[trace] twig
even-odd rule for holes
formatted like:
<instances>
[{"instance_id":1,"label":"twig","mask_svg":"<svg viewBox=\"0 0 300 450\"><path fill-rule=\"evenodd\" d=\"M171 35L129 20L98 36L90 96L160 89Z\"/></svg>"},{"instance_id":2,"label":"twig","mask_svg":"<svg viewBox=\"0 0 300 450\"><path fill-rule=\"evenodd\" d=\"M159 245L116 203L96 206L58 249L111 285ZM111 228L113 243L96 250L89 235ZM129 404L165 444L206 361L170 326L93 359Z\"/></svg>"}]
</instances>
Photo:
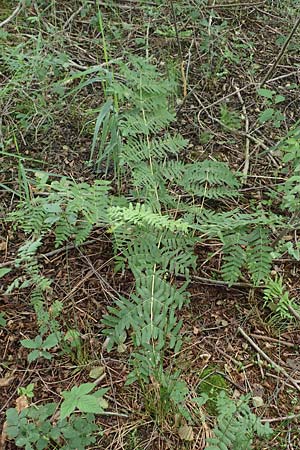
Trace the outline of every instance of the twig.
<instances>
[{"instance_id":1,"label":"twig","mask_svg":"<svg viewBox=\"0 0 300 450\"><path fill-rule=\"evenodd\" d=\"M234 283L229 286L229 283L225 281L220 280L216 280L208 278L197 276L192 276L192 281L198 281L207 284L222 286L229 288L236 288L234 287L243 288L260 289L265 287L265 285L255 286L249 283L243 282L238 282Z\"/></svg>"},{"instance_id":2,"label":"twig","mask_svg":"<svg viewBox=\"0 0 300 450\"><path fill-rule=\"evenodd\" d=\"M174 29L179 53L181 70L181 73L183 85L183 97L185 98L187 95L187 81L185 76L184 63L182 48L178 30L177 23L176 15L173 3L173 0L169 0L173 22Z\"/></svg>"},{"instance_id":3,"label":"twig","mask_svg":"<svg viewBox=\"0 0 300 450\"><path fill-rule=\"evenodd\" d=\"M66 29L67 27L72 21L76 16L77 15L81 12L84 7L84 4L82 5L74 12L73 12L64 25L63 29Z\"/></svg>"},{"instance_id":4,"label":"twig","mask_svg":"<svg viewBox=\"0 0 300 450\"><path fill-rule=\"evenodd\" d=\"M250 7L262 5L266 3L266 0L263 0L258 2L240 3L228 3L209 5L203 7L206 9L227 8L242 7L246 7L250 8Z\"/></svg>"},{"instance_id":5,"label":"twig","mask_svg":"<svg viewBox=\"0 0 300 450\"><path fill-rule=\"evenodd\" d=\"M53 256L58 254L72 249L76 249L82 246L84 246L95 243L96 242L100 240L98 239L93 239L84 242L78 245L75 244L75 243L67 245L52 251L42 254L38 255L37 258L40 259L45 258L43 259L48 259ZM0 264L0 268L4 267L11 266L13 265L15 260L11 260L1 263Z\"/></svg>"},{"instance_id":6,"label":"twig","mask_svg":"<svg viewBox=\"0 0 300 450\"><path fill-rule=\"evenodd\" d=\"M279 372L285 376L296 389L300 392L300 387L297 383L289 374L285 369L280 366L275 362L264 352L258 346L245 332L241 327L238 327L238 331L263 358L267 361Z\"/></svg>"},{"instance_id":7,"label":"twig","mask_svg":"<svg viewBox=\"0 0 300 450\"><path fill-rule=\"evenodd\" d=\"M296 319L300 321L300 315L292 306L288 305L288 309L289 311Z\"/></svg>"},{"instance_id":8,"label":"twig","mask_svg":"<svg viewBox=\"0 0 300 450\"><path fill-rule=\"evenodd\" d=\"M242 109L245 119L245 135L246 133L245 140L245 159L243 171L243 181L246 182L247 177L249 169L250 161L250 140L248 135L249 133L249 120L246 109L245 104L241 95L240 91L237 86L235 86L236 92L242 107Z\"/></svg>"},{"instance_id":9,"label":"twig","mask_svg":"<svg viewBox=\"0 0 300 450\"><path fill-rule=\"evenodd\" d=\"M293 342L284 341L267 336L251 333L251 336L256 338L257 339L263 340L275 343L282 346L286 346L292 348L296 347L297 344L291 343Z\"/></svg>"},{"instance_id":10,"label":"twig","mask_svg":"<svg viewBox=\"0 0 300 450\"><path fill-rule=\"evenodd\" d=\"M5 19L5 20L0 23L0 28L7 24L17 16L23 7L24 5L24 1L22 0L15 9L10 16Z\"/></svg>"},{"instance_id":11,"label":"twig","mask_svg":"<svg viewBox=\"0 0 300 450\"><path fill-rule=\"evenodd\" d=\"M261 422L266 423L264 422L270 423L282 421L287 420L293 420L299 418L300 418L300 414L295 414L293 415L285 416L274 418L267 418L261 419Z\"/></svg>"},{"instance_id":12,"label":"twig","mask_svg":"<svg viewBox=\"0 0 300 450\"><path fill-rule=\"evenodd\" d=\"M205 111L208 117L213 121L219 124L224 128L240 136L245 136L247 137L265 150L269 152L269 147L260 140L251 135L252 134L246 133L241 131L230 127L215 117L214 117L209 113L207 108L203 106L202 102L201 101L195 93L193 93L194 96L202 108L198 113L197 118L199 124L201 123L200 118L201 113ZM269 153L268 156L272 156ZM236 95L236 90L235 93ZM276 165L276 160L275 163Z\"/></svg>"},{"instance_id":13,"label":"twig","mask_svg":"<svg viewBox=\"0 0 300 450\"><path fill-rule=\"evenodd\" d=\"M267 72L267 73L264 78L260 84L262 86L266 83L270 76L274 73L276 69L292 38L296 32L300 24L300 16L299 16L294 25L290 33L280 51L278 54L276 59Z\"/></svg>"}]
</instances>

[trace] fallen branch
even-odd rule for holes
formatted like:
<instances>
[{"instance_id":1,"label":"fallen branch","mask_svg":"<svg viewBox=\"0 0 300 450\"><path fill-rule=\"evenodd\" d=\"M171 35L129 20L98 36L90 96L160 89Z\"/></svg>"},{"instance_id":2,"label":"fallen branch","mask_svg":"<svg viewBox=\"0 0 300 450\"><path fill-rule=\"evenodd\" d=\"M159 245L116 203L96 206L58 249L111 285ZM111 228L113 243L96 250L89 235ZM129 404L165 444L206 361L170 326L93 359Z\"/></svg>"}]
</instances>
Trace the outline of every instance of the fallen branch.
<instances>
[{"instance_id":1,"label":"fallen branch","mask_svg":"<svg viewBox=\"0 0 300 450\"><path fill-rule=\"evenodd\" d=\"M24 5L24 1L21 1L15 9L10 16L0 23L0 28L6 25L17 16L20 12Z\"/></svg>"},{"instance_id":2,"label":"fallen branch","mask_svg":"<svg viewBox=\"0 0 300 450\"><path fill-rule=\"evenodd\" d=\"M245 332L241 327L238 327L238 331L262 357L268 362L279 372L285 376L296 389L300 392L300 387L297 382L293 379L285 369L280 366L275 362L265 353L258 346Z\"/></svg>"}]
</instances>

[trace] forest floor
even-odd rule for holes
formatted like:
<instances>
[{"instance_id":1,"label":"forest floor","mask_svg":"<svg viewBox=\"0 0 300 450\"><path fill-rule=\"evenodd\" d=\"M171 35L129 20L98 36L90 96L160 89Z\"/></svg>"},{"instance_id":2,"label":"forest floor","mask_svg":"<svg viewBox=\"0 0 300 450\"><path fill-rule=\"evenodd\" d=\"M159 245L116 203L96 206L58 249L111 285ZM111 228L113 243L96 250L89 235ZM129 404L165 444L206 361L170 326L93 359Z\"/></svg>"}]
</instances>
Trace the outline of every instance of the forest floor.
<instances>
[{"instance_id":1,"label":"forest floor","mask_svg":"<svg viewBox=\"0 0 300 450\"><path fill-rule=\"evenodd\" d=\"M178 6L172 11L171 2L140 2L136 0L109 2L71 1L29 1L11 20L0 28L0 44L3 61L0 70L0 162L0 188L2 227L0 237L0 267L12 267L18 250L26 236L4 220L16 204L20 190L20 169L18 162L22 161L29 179L39 170L80 181L91 182L101 176L95 165L88 164L93 136L95 111L103 102L102 84L89 86L73 95L71 102L50 88L64 76L105 62L103 43L104 32L109 60L125 60L128 52L138 55L149 54L161 70L177 72L180 90L177 94L177 119L172 127L190 141L184 158L190 162L206 158L227 162L231 168L247 173L247 182L243 187L251 202L260 202L278 175L281 163L275 150L267 156L266 149L273 148L296 122L300 106L300 31L296 32L281 60L267 79L266 87L285 98L280 104L269 104L278 115L273 121L259 122L258 115L266 107L266 98L257 98L257 87L267 74L297 18L297 5L291 1L225 2L173 2ZM1 291L0 312L4 314L6 325L0 328L0 419L3 426L7 409L15 406L21 388L34 382L34 399L37 404L46 400L60 401L60 392L90 380L90 370L101 366L105 375L100 387L108 387L109 414L100 416L99 421L105 431L94 448L115 450L204 449L215 419L208 414L204 422L193 427L194 439L190 442L182 441L174 430L171 419L159 425L145 408L142 389L135 385L125 385L128 368L128 352L104 351L101 320L117 294L129 295L133 284L132 274L114 272L114 256L109 235L102 229L94 229L85 244L77 247L71 243L56 250L50 235L39 250L43 274L52 279L53 296L63 302L64 308L60 319L65 328L79 330L82 341L81 353L74 356L56 354L53 359L28 362L26 349L20 345L20 340L35 336L38 330L35 314L30 304L28 290L5 291L16 274L14 270L0 280ZM196 391L203 372L209 366L223 379L234 397L247 393L261 400L255 411L264 421L269 421L275 432L269 443L257 442L257 449L300 449L300 396L292 381L300 380L300 322L293 321L280 328L269 323L269 311L265 309L261 290L244 281L229 288L220 275L220 254L212 241L210 247L196 246L197 269L192 275L189 287L191 303L180 312L185 340L176 362L189 386ZM299 298L299 263L286 255L275 261L273 272L283 275L291 297ZM14 11L17 2L0 0L0 23ZM245 335L286 372L276 371ZM58 58L51 76L39 61ZM18 448L7 439L2 445L3 450ZM99 28L99 10L103 21L103 34ZM182 64L185 72L184 79L180 74ZM32 61L27 61L26 52L31 54ZM166 365L172 366L172 354Z\"/></svg>"}]
</instances>

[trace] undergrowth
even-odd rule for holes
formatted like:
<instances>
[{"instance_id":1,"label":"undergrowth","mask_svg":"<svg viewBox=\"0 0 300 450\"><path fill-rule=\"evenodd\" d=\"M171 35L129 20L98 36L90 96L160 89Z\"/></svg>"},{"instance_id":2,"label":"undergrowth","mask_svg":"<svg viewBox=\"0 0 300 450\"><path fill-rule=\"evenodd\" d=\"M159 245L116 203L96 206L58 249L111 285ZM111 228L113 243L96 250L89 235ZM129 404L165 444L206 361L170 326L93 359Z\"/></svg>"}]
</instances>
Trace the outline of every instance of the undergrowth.
<instances>
[{"instance_id":1,"label":"undergrowth","mask_svg":"<svg viewBox=\"0 0 300 450\"><path fill-rule=\"evenodd\" d=\"M21 344L32 351L28 354L29 363L42 358L51 359L57 346L66 351L66 335L59 317L64 308L59 299L52 300L52 280L44 276L39 252L46 240L52 237L57 248L72 240L77 247L86 241L94 228L102 228L110 237L115 257L115 271L130 271L134 280L131 295L119 295L113 306L108 306L101 324L108 352L115 348L130 353L128 360L129 373L126 384L139 383L144 395L146 412L163 428L164 421L175 428L179 425L193 426L202 417L206 399L196 398L197 411L192 414L189 409L191 390L179 370L166 366L166 355L172 354L175 368L177 354L182 350L185 337L179 312L190 303L189 284L197 267L196 247L214 242L221 255L221 279L230 287L242 280L252 287L264 287L264 302L270 308L276 301L273 322L291 321L291 308L297 309L297 304L289 298L281 279L272 280L273 260L287 251L295 259L299 260L299 247L283 240L286 234L296 230L299 224L299 127L295 126L278 145L281 152L283 181L274 186L269 199L277 197L277 204L263 203L249 205L243 187L243 174L218 159L188 160L184 155L189 141L173 130L178 85L172 74L165 76L150 58L129 55L122 61L115 61L110 68L107 52L104 66L95 65L86 70L64 75L64 71L69 69L70 59L62 53L40 62L44 43L38 40L35 55L21 43L4 54L5 69L14 75L2 96L5 101L17 84L18 88L14 102L21 102L23 108L15 107L12 117L21 120L23 133L37 122L39 126L50 126L55 114L44 114L42 108L50 76L56 76L53 92L63 110L68 99L100 83L105 97L103 104L90 111L93 118L94 128L88 165L94 169L99 179L92 183L80 182L64 177L54 181L46 172L36 171L35 178L29 180L23 162L19 164L24 192L14 210L7 218L15 229L24 231L26 238L15 259L15 268L22 273L14 279L7 290L26 289L30 290L30 302L37 316L38 334L34 338L21 340ZM63 448L83 448L95 442L93 433L99 431L94 414L102 414L106 403L103 397L105 390L90 394L95 385L83 384L69 392L63 392L64 401L60 408L60 419L56 421L57 403L37 407L28 405L19 414L14 408L7 411L8 435L21 447L28 449L44 449L51 442L60 442ZM233 402L221 391L216 401L216 424L207 449L250 449L255 436L268 436L272 433L250 410L247 396ZM226 23L220 22L201 45L208 56L209 66L218 61L211 79L224 77L228 63L239 63L236 53L241 44L236 37L232 46L219 55L216 43L223 43ZM272 91L260 89L260 93L266 100L267 109L257 119L262 123L271 120L279 127L283 118L274 107L285 99ZM26 103L19 77L31 76L35 72L36 96ZM242 126L239 116L224 106L220 110L222 123L238 130ZM13 121L6 121L4 130L8 142L16 132ZM89 428L85 436L79 433L82 426ZM241 49L251 54L253 47L249 45ZM97 14L98 24L102 30L101 15ZM200 25L206 29L209 24L203 21ZM75 409L83 415L73 415Z\"/></svg>"}]
</instances>

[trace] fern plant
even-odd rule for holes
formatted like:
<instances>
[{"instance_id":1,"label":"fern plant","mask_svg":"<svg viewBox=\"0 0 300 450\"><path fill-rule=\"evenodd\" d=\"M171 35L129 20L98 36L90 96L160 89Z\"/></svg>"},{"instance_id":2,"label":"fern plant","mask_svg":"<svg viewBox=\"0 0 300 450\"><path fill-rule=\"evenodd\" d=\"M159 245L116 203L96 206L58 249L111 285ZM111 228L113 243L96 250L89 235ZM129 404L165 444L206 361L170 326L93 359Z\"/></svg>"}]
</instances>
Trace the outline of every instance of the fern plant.
<instances>
[{"instance_id":1,"label":"fern plant","mask_svg":"<svg viewBox=\"0 0 300 450\"><path fill-rule=\"evenodd\" d=\"M208 439L208 445L205 450L249 450L252 446L253 441L255 434L259 437L271 437L272 431L268 423L263 425L260 420L255 414L251 412L249 405L249 396L241 396L238 402L235 402L228 397L224 391L221 391L217 399L216 405L217 409L217 423L213 431L214 437Z\"/></svg>"},{"instance_id":2,"label":"fern plant","mask_svg":"<svg viewBox=\"0 0 300 450\"><path fill-rule=\"evenodd\" d=\"M270 308L271 312L269 321L273 325L281 327L282 326L286 326L290 322L294 320L294 316L291 314L290 309L299 310L299 306L292 297L291 299L288 292L285 288L282 277L276 276L274 280L269 279L265 288L263 296L264 302L264 307Z\"/></svg>"}]
</instances>

